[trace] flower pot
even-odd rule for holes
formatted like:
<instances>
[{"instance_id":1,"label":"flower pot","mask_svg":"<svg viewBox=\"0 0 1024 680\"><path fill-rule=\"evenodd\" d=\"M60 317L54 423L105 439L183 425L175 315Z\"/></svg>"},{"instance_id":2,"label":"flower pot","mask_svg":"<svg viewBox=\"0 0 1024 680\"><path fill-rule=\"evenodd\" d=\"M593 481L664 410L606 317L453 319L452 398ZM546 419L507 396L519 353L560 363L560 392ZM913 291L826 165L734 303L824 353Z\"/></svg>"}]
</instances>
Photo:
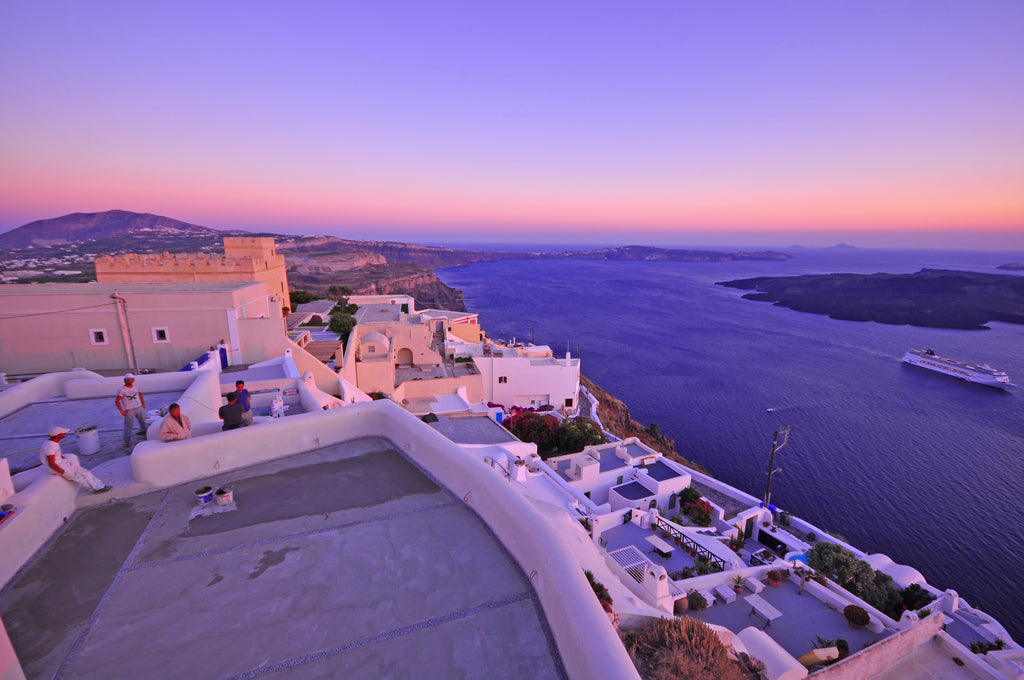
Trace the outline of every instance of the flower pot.
<instances>
[{"instance_id":1,"label":"flower pot","mask_svg":"<svg viewBox=\"0 0 1024 680\"><path fill-rule=\"evenodd\" d=\"M781 583L781 581L768 580L768 584L773 587L778 587Z\"/></svg>"}]
</instances>

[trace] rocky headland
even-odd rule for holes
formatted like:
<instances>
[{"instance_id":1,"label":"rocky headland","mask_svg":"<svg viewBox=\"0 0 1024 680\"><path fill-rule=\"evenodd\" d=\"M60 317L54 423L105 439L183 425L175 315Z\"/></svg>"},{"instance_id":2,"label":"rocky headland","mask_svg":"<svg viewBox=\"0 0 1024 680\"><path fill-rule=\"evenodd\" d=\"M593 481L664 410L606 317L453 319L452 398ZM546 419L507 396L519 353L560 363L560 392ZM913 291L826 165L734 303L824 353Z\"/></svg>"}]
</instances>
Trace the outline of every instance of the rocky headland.
<instances>
[{"instance_id":1,"label":"rocky headland","mask_svg":"<svg viewBox=\"0 0 1024 680\"><path fill-rule=\"evenodd\" d=\"M744 299L769 302L798 311L827 315L834 319L953 329L983 330L990 321L1024 324L1024 277L949 270L923 269L913 274L858 274L844 273L780 277L761 277L721 282L716 284L739 289L758 291L744 295Z\"/></svg>"}]
</instances>

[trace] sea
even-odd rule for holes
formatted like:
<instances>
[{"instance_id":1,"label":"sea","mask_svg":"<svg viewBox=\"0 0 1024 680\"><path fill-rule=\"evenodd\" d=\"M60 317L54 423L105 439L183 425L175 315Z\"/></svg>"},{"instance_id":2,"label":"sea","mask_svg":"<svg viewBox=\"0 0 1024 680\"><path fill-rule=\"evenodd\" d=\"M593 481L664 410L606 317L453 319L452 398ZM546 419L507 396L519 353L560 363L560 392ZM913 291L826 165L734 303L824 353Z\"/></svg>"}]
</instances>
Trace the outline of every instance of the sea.
<instances>
[{"instance_id":1,"label":"sea","mask_svg":"<svg viewBox=\"0 0 1024 680\"><path fill-rule=\"evenodd\" d=\"M1015 275L994 268L1003 263L1024 261L1024 253L938 250L790 249L787 261L672 262L553 260L508 260L437 270L442 282L463 291L467 309L477 313L489 337L550 345L558 357L568 351L581 357L583 374L627 404L634 419L645 425L655 423L675 441L679 454L704 466L715 477L760 498L764 493L774 432L789 426L789 440L776 456L770 501L869 553L883 553L918 570L936 589L954 590L970 604L994 615L1018 642L1024 638L1024 388L1006 391L965 382L902 363L902 355L912 347L932 348L941 355L1000 368L1024 386L1024 326L990 322L990 330L948 330L844 321L741 298L745 292L715 283L747 277L835 273L911 273L927 267Z\"/></svg>"}]
</instances>

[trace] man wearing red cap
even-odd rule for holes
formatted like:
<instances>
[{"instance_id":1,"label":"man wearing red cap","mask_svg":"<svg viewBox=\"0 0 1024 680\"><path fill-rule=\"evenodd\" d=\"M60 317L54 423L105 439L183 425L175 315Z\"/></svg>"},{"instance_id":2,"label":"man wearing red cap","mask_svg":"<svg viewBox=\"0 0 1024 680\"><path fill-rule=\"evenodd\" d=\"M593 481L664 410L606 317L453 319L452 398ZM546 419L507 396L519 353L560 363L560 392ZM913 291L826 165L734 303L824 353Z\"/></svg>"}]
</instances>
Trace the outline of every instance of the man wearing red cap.
<instances>
[{"instance_id":1,"label":"man wearing red cap","mask_svg":"<svg viewBox=\"0 0 1024 680\"><path fill-rule=\"evenodd\" d=\"M77 456L70 454L66 456L62 454L60 444L70 430L62 427L52 427L48 434L48 440L44 442L40 450L40 459L45 469L51 474L57 474L90 490L94 493L102 493L110 490L111 486L105 484L89 471L80 466Z\"/></svg>"}]
</instances>

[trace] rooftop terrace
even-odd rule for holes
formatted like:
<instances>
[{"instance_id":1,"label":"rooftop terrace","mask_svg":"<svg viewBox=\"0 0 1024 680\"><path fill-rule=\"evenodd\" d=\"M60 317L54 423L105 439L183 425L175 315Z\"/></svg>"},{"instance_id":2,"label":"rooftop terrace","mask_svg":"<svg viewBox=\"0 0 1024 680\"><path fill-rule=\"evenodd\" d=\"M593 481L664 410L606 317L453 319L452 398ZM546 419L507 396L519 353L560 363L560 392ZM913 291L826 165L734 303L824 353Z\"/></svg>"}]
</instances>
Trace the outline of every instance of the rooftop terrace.
<instances>
[{"instance_id":1,"label":"rooftop terrace","mask_svg":"<svg viewBox=\"0 0 1024 680\"><path fill-rule=\"evenodd\" d=\"M325 447L207 480L214 485L233 484L236 503L223 512L197 512L191 483L82 511L0 592L0 611L28 678L156 677L157 669L174 668L176 676L194 678L345 678L420 677L558 678L566 676L535 593L523 572L472 510L429 478L386 440L371 437Z\"/></svg>"}]
</instances>

